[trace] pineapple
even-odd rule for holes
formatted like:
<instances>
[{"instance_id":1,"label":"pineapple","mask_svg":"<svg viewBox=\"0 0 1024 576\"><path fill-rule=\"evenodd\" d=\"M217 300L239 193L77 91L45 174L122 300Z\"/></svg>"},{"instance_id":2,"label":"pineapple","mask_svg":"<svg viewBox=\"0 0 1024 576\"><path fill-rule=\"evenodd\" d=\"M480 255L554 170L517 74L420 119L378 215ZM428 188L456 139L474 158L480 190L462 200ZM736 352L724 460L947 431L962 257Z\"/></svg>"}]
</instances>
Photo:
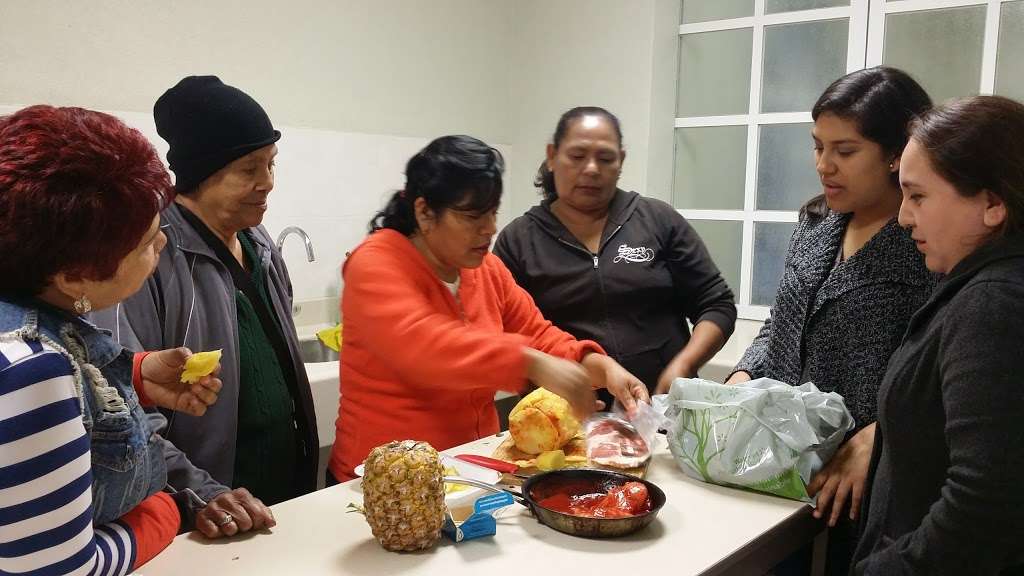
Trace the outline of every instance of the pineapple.
<instances>
[{"instance_id":1,"label":"pineapple","mask_svg":"<svg viewBox=\"0 0 1024 576\"><path fill-rule=\"evenodd\" d=\"M540 387L523 398L509 414L509 431L517 448L528 454L539 454L561 448L580 432L580 424L573 415L569 403L557 395Z\"/></svg>"},{"instance_id":2,"label":"pineapple","mask_svg":"<svg viewBox=\"0 0 1024 576\"><path fill-rule=\"evenodd\" d=\"M366 460L362 483L364 495L363 511L374 535L385 549L393 551L414 551L430 547L439 539L446 512L443 470L438 453L426 442L407 440L391 442L373 449Z\"/></svg>"},{"instance_id":3,"label":"pineapple","mask_svg":"<svg viewBox=\"0 0 1024 576\"><path fill-rule=\"evenodd\" d=\"M204 376L211 374L218 364L222 355L222 349L212 351L193 353L186 361L179 381L185 383L195 383Z\"/></svg>"},{"instance_id":4,"label":"pineapple","mask_svg":"<svg viewBox=\"0 0 1024 576\"><path fill-rule=\"evenodd\" d=\"M536 459L536 466L539 470L544 471L556 470L566 467L567 464L566 457L563 450L560 449L541 453Z\"/></svg>"}]
</instances>

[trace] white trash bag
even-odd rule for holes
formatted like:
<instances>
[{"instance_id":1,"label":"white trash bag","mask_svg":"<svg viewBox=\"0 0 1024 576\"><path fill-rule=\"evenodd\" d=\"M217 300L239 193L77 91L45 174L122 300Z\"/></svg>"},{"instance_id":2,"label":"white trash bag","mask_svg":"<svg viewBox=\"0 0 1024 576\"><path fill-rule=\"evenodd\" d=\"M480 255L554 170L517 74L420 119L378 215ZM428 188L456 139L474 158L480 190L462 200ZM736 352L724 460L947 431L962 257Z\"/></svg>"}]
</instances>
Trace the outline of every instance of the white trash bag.
<instances>
[{"instance_id":1,"label":"white trash bag","mask_svg":"<svg viewBox=\"0 0 1024 576\"><path fill-rule=\"evenodd\" d=\"M706 482L762 492L811 503L805 487L812 477L832 457L848 432L854 428L854 421L840 394L820 392L811 382L795 387L770 379L762 378L734 385L725 385L706 380L677 378L672 385L669 394L658 398L657 404L664 403L665 415L671 422L668 432L669 447L678 464L687 475Z\"/></svg>"}]
</instances>

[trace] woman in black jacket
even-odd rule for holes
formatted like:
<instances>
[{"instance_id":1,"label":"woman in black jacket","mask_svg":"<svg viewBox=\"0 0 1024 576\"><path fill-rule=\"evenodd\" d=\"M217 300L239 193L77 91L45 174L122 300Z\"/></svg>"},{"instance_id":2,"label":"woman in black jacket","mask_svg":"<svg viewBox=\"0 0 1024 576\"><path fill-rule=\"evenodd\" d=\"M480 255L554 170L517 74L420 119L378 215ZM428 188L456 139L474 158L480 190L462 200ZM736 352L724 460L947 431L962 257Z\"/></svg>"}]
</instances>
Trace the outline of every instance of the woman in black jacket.
<instances>
[{"instance_id":1,"label":"woman in black jacket","mask_svg":"<svg viewBox=\"0 0 1024 576\"><path fill-rule=\"evenodd\" d=\"M892 68L880 67L857 71L840 78L827 88L812 108L815 165L825 192L804 206L786 256L785 269L770 316L727 382L733 383L765 376L794 385L811 381L821 390L841 393L856 422L856 429L832 460L809 484L809 492L817 495L816 517L825 517L834 529L829 538L828 573L846 573L855 543L855 521L866 480L875 426L878 387L889 359L915 310L925 303L934 281L908 234L896 221L901 199L898 176L901 155L907 140L907 124L914 116L930 108L930 98L908 74Z\"/></svg>"},{"instance_id":2,"label":"woman in black jacket","mask_svg":"<svg viewBox=\"0 0 1024 576\"><path fill-rule=\"evenodd\" d=\"M692 377L721 347L734 329L736 314L733 296L696 232L677 211L666 203L616 188L625 154L619 121L612 113L598 107L577 107L562 114L535 183L544 193L543 201L503 229L494 250L512 272L518 284L531 294L545 317L577 338L595 340L618 362L647 385L649 391L664 394L675 377ZM695 327L690 334L686 319Z\"/></svg>"},{"instance_id":3,"label":"woman in black jacket","mask_svg":"<svg viewBox=\"0 0 1024 576\"><path fill-rule=\"evenodd\" d=\"M863 534L855 555L854 575L1024 574L1024 491L1020 488L1024 467L1024 396L1020 384L1019 356L1024 336L1024 135L1024 105L1006 98L981 96L955 101L926 114L913 123L900 170L903 199L898 221L909 230L929 269L946 275L924 307L914 315L902 342L889 363L880 389L878 416Z\"/></svg>"}]
</instances>

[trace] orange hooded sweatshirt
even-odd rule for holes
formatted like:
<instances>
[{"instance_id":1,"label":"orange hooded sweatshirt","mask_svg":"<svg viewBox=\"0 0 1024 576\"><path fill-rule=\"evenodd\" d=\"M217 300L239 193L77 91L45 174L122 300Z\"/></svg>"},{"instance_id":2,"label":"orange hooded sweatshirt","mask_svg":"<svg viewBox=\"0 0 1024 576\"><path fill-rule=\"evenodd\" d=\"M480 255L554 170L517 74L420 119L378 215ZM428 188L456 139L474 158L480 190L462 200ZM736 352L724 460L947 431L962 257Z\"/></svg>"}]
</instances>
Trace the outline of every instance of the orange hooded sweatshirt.
<instances>
[{"instance_id":1,"label":"orange hooded sweatshirt","mask_svg":"<svg viewBox=\"0 0 1024 576\"><path fill-rule=\"evenodd\" d=\"M526 346L563 358L578 361L588 352L605 353L594 341L579 341L543 318L531 297L516 282L499 259L489 252L479 268L461 270L457 300L406 236L387 228L369 235L343 265L344 289L341 305L345 333L340 365L341 399L329 469L339 481L354 477L353 468L362 462L373 447L394 440L414 439L426 441L439 451L498 432L499 424L493 398L498 389L518 393L526 383Z\"/></svg>"}]
</instances>

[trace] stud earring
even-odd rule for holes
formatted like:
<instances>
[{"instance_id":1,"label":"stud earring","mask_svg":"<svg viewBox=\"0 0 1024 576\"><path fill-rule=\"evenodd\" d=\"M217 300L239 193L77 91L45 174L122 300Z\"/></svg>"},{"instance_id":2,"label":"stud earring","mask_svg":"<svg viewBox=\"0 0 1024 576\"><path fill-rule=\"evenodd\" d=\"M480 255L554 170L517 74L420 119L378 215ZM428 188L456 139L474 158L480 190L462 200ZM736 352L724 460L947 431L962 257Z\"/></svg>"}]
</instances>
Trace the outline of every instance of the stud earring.
<instances>
[{"instance_id":1,"label":"stud earring","mask_svg":"<svg viewBox=\"0 0 1024 576\"><path fill-rule=\"evenodd\" d=\"M77 314L82 315L89 313L92 309L92 305L90 301L84 293L81 297L74 302L74 307Z\"/></svg>"}]
</instances>

